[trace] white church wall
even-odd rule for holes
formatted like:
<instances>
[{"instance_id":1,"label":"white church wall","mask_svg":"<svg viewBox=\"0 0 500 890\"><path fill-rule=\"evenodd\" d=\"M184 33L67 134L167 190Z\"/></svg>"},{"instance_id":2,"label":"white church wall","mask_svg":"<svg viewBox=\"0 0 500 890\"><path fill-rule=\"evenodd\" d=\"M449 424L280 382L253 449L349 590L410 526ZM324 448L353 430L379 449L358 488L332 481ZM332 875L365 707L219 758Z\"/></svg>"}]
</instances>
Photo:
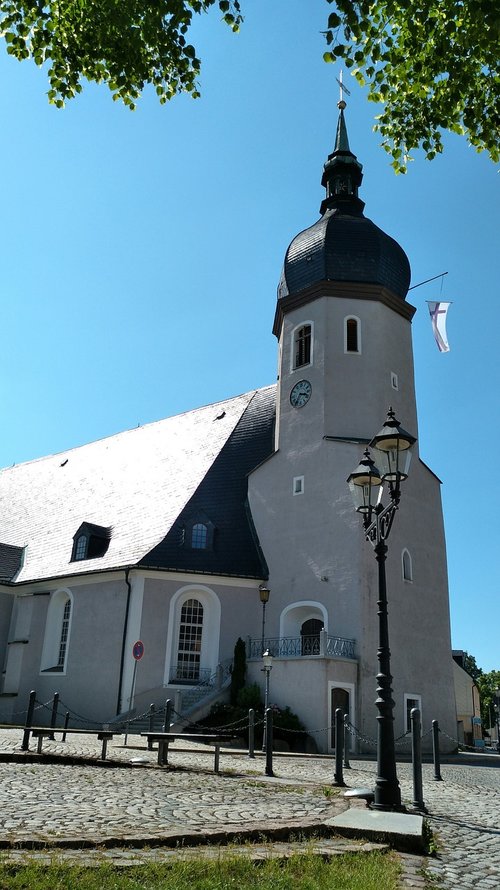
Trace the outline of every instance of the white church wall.
<instances>
[{"instance_id":1,"label":"white church wall","mask_svg":"<svg viewBox=\"0 0 500 890\"><path fill-rule=\"evenodd\" d=\"M233 657L235 643L240 636L244 641L247 635L257 635L260 627L261 611L257 581L252 579L213 578L204 576L158 573L149 573L145 580L142 615L140 625L140 637L144 644L145 653L137 669L135 694L133 702L135 709L142 712L153 702L163 704L166 696L174 697L176 688L187 689L186 685L177 683L172 679L171 670L176 666L180 611L184 602L190 598L197 599L203 606L203 622L200 669L213 675L219 663L227 664Z\"/></svg>"},{"instance_id":2,"label":"white church wall","mask_svg":"<svg viewBox=\"0 0 500 890\"><path fill-rule=\"evenodd\" d=\"M10 701L11 714L15 714L26 708L30 690L35 688L38 702L48 702L57 691L63 703L78 714L97 720L108 721L116 714L119 675L126 600L126 589L123 579L115 576L115 580L99 580L91 583L73 578L68 584L63 580L42 594L18 597L25 614L28 607L31 614L26 629L28 642L22 647L22 665L16 697ZM68 642L65 671L43 671L43 653L50 630L47 626L51 594L62 589L70 590L72 600L71 633ZM44 709L37 712L39 721L46 722L51 714Z\"/></svg>"},{"instance_id":3,"label":"white church wall","mask_svg":"<svg viewBox=\"0 0 500 890\"><path fill-rule=\"evenodd\" d=\"M281 709L288 707L295 713L310 732L319 752L326 753L331 750L331 713L330 690L333 684L355 688L357 681L357 662L345 659L334 660L319 658L300 657L293 659L274 659L270 677L270 706L276 706ZM261 670L261 662L248 662L248 681L259 685L264 701L264 676Z\"/></svg>"}]
</instances>

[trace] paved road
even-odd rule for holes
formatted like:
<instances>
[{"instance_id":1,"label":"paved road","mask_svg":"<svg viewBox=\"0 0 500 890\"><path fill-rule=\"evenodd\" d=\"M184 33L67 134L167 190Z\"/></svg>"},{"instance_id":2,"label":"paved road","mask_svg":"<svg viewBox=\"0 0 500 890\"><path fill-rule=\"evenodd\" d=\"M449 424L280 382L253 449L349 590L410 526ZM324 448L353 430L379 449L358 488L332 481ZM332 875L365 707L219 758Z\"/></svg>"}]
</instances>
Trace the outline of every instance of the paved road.
<instances>
[{"instance_id":1,"label":"paved road","mask_svg":"<svg viewBox=\"0 0 500 890\"><path fill-rule=\"evenodd\" d=\"M248 829L280 824L305 825L330 818L346 806L341 796L330 795L334 769L332 759L275 757L275 779L264 776L264 760L224 753L221 758L222 776L213 775L213 754L193 744L188 751L171 750L171 764L180 769L167 771L155 768L156 752L122 747L119 738L109 745L110 759L128 763L133 757L145 762L132 769L94 766L29 763L0 763L0 824L5 840L37 840L50 842L83 838L98 843L111 838L122 838L130 844L140 837L157 838L185 833L202 834L208 829L216 833L230 826ZM439 857L427 861L428 871L439 879L442 890L491 890L500 886L500 758L497 766L455 764L442 766L443 783L433 782L433 768L424 764L424 795L432 827L438 837ZM44 742L44 751L96 756L101 746L91 735L83 737L69 737L67 746L57 742ZM352 769L344 774L350 787L373 784L374 762L353 760ZM398 768L403 798L408 804L412 800L411 765L402 763ZM19 751L21 733L0 730L0 751ZM129 741L141 745L132 736Z\"/></svg>"}]
</instances>

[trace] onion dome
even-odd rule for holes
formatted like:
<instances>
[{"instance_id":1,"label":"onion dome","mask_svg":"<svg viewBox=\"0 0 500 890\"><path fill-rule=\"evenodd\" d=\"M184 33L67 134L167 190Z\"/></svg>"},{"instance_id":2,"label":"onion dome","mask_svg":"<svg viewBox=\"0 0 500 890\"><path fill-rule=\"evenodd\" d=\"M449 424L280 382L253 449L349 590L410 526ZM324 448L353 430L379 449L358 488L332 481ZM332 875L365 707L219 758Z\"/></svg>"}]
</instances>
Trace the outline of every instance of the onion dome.
<instances>
[{"instance_id":1,"label":"onion dome","mask_svg":"<svg viewBox=\"0 0 500 890\"><path fill-rule=\"evenodd\" d=\"M363 214L364 203L357 195L362 179L362 166L350 149L344 115L345 101L337 103L340 110L334 149L324 165L322 184L326 189L326 195L320 207L321 218L313 225L296 236L287 250L278 291L278 300L294 295L320 282L359 283L381 286L403 301L406 296L410 282L410 266L406 254L396 241L386 234Z\"/></svg>"}]
</instances>

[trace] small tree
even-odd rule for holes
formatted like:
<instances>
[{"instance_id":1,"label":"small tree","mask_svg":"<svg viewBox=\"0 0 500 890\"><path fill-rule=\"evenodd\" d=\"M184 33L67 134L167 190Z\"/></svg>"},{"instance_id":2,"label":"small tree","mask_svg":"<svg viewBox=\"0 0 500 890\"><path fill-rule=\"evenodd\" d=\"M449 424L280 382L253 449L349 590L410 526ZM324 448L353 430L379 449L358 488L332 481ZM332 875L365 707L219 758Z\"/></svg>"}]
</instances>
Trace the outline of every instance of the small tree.
<instances>
[{"instance_id":1,"label":"small tree","mask_svg":"<svg viewBox=\"0 0 500 890\"><path fill-rule=\"evenodd\" d=\"M239 692L245 686L246 668L246 651L245 644L241 638L238 638L234 650L234 658L231 676L230 699L231 705L236 705Z\"/></svg>"}]
</instances>

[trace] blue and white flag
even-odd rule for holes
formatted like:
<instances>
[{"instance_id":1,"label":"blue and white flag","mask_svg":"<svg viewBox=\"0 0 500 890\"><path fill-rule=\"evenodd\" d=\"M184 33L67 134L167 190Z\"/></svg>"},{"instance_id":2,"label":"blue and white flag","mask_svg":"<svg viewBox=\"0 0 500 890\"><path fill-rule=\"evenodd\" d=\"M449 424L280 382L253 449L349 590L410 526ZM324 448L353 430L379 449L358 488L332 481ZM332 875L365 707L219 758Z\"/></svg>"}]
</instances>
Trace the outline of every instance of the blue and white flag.
<instances>
[{"instance_id":1,"label":"blue and white flag","mask_svg":"<svg viewBox=\"0 0 500 890\"><path fill-rule=\"evenodd\" d=\"M451 304L450 302L433 302L427 301L432 324L433 331L437 346L440 352L446 352L450 351L446 331L446 320L448 309Z\"/></svg>"}]
</instances>

